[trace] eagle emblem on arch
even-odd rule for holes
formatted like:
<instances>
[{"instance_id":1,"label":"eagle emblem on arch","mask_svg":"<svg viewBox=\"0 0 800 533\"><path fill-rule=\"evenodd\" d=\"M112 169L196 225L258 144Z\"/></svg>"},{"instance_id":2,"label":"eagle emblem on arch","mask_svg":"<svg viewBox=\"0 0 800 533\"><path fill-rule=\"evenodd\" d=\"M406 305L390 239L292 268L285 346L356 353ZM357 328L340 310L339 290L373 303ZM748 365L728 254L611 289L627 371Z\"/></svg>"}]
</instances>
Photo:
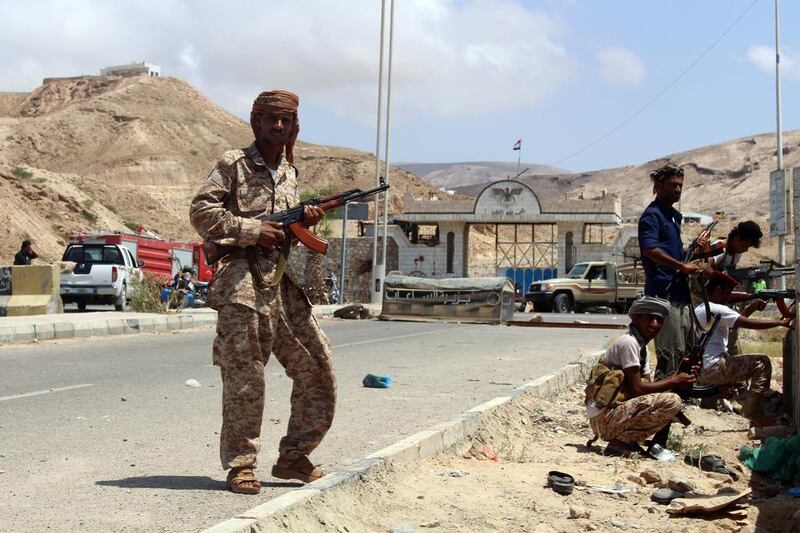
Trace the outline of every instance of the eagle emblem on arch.
<instances>
[{"instance_id":1,"label":"eagle emblem on arch","mask_svg":"<svg viewBox=\"0 0 800 533\"><path fill-rule=\"evenodd\" d=\"M520 196L523 190L522 187L498 187L492 189L494 196L502 203L506 206L509 206L515 203L518 196Z\"/></svg>"}]
</instances>

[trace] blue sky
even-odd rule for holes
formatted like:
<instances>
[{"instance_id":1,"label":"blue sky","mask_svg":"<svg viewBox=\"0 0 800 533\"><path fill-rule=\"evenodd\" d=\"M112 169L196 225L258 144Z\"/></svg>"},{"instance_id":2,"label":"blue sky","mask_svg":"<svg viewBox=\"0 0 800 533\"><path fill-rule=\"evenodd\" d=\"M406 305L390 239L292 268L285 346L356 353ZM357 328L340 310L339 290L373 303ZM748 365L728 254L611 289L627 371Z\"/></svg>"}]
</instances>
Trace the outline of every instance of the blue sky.
<instances>
[{"instance_id":1,"label":"blue sky","mask_svg":"<svg viewBox=\"0 0 800 533\"><path fill-rule=\"evenodd\" d=\"M515 161L512 143L523 138L523 160L580 171L640 163L674 152L753 134L774 131L774 0L758 0L741 22L687 75L644 112L608 138L573 158L563 159L601 137L666 87L742 14L754 0L397 0L395 39L391 161L436 162L479 160ZM374 151L380 7L379 0L234 0L225 3L208 0L151 0L108 2L84 0L0 0L0 90L25 91L34 89L43 77L97 72L103 66L141 59L162 65L163 73L184 79L234 114L246 118L254 94L266 88L288 87L301 95L302 140ZM782 4L784 129L800 128L800 112L796 100L800 75L798 34L799 2L784 0Z\"/></svg>"}]
</instances>

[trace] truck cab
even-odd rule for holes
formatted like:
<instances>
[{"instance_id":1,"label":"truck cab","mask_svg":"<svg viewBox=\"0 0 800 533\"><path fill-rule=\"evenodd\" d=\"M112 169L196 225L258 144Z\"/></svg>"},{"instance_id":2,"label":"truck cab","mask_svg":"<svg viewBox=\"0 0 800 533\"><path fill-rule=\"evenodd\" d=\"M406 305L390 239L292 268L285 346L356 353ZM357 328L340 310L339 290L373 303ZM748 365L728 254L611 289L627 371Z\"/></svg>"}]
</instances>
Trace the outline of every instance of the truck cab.
<instances>
[{"instance_id":1,"label":"truck cab","mask_svg":"<svg viewBox=\"0 0 800 533\"><path fill-rule=\"evenodd\" d=\"M530 285L525 300L532 303L535 311L542 312L551 311L561 313L584 310L593 307L608 307L622 313L643 290L643 283L640 275L641 271L636 264L618 266L612 262L590 261L575 264L566 277L534 282Z\"/></svg>"}]
</instances>

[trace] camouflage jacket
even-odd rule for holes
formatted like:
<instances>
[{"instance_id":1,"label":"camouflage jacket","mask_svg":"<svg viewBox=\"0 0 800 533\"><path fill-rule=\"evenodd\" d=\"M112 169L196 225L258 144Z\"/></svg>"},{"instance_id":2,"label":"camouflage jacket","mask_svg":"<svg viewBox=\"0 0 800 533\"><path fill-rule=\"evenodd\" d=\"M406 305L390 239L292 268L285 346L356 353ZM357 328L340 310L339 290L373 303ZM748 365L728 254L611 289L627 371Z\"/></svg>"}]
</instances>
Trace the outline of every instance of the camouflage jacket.
<instances>
[{"instance_id":1,"label":"camouflage jacket","mask_svg":"<svg viewBox=\"0 0 800 533\"><path fill-rule=\"evenodd\" d=\"M265 291L255 289L247 260L244 251L245 246L255 245L258 239L261 223L253 217L286 209L298 205L297 170L283 156L274 175L267 167L254 143L243 149L231 150L224 153L190 204L190 221L204 240L243 248L220 261L206 302L213 308L230 303L241 304L266 314L275 295L275 287ZM259 247L259 263L265 279L269 280L274 272L278 256L277 251L269 251Z\"/></svg>"}]
</instances>

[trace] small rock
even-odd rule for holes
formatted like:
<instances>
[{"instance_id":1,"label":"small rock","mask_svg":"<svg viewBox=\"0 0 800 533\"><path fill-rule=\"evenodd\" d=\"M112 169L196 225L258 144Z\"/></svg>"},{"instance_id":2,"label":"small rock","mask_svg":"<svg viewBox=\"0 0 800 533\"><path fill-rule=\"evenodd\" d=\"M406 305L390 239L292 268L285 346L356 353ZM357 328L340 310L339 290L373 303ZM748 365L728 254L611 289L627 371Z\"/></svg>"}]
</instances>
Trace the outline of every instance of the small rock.
<instances>
[{"instance_id":1,"label":"small rock","mask_svg":"<svg viewBox=\"0 0 800 533\"><path fill-rule=\"evenodd\" d=\"M610 524L615 527L622 529L626 528L625 527L625 523L615 517L610 520Z\"/></svg>"},{"instance_id":2,"label":"small rock","mask_svg":"<svg viewBox=\"0 0 800 533\"><path fill-rule=\"evenodd\" d=\"M441 526L441 521L437 520L436 521L419 524L421 528L437 528Z\"/></svg>"},{"instance_id":3,"label":"small rock","mask_svg":"<svg viewBox=\"0 0 800 533\"><path fill-rule=\"evenodd\" d=\"M656 471L650 469L646 469L640 473L640 477L644 479L648 484L657 484L661 483L662 479L660 475Z\"/></svg>"},{"instance_id":4,"label":"small rock","mask_svg":"<svg viewBox=\"0 0 800 533\"><path fill-rule=\"evenodd\" d=\"M405 523L399 523L392 526L389 531L391 533L414 533L415 531L414 527L409 524Z\"/></svg>"},{"instance_id":5,"label":"small rock","mask_svg":"<svg viewBox=\"0 0 800 533\"><path fill-rule=\"evenodd\" d=\"M441 475L450 477L459 478L467 476L469 474L467 471L459 470L453 470L455 471L451 471L443 472Z\"/></svg>"},{"instance_id":6,"label":"small rock","mask_svg":"<svg viewBox=\"0 0 800 533\"><path fill-rule=\"evenodd\" d=\"M122 402L126 402L127 400L126 398L122 397L121 400Z\"/></svg>"},{"instance_id":7,"label":"small rock","mask_svg":"<svg viewBox=\"0 0 800 533\"><path fill-rule=\"evenodd\" d=\"M727 474L720 473L716 472L705 472L705 475L710 478L724 483L732 483L732 478Z\"/></svg>"},{"instance_id":8,"label":"small rock","mask_svg":"<svg viewBox=\"0 0 800 533\"><path fill-rule=\"evenodd\" d=\"M647 481L643 478L635 475L627 475L627 480L637 484L641 486L645 486L647 485Z\"/></svg>"},{"instance_id":9,"label":"small rock","mask_svg":"<svg viewBox=\"0 0 800 533\"><path fill-rule=\"evenodd\" d=\"M590 518L591 514L589 510L584 508L575 506L571 506L569 509L569 518L572 519Z\"/></svg>"},{"instance_id":10,"label":"small rock","mask_svg":"<svg viewBox=\"0 0 800 533\"><path fill-rule=\"evenodd\" d=\"M585 529L588 531L597 531L598 529L599 528L595 525L590 523L586 525Z\"/></svg>"},{"instance_id":11,"label":"small rock","mask_svg":"<svg viewBox=\"0 0 800 533\"><path fill-rule=\"evenodd\" d=\"M185 385L189 387L196 388L202 387L201 386L200 382L195 379L189 379L185 381Z\"/></svg>"},{"instance_id":12,"label":"small rock","mask_svg":"<svg viewBox=\"0 0 800 533\"><path fill-rule=\"evenodd\" d=\"M686 479L680 478L675 477L668 480L668 487L672 490L684 493L691 492L695 490L694 484L690 483Z\"/></svg>"}]
</instances>

